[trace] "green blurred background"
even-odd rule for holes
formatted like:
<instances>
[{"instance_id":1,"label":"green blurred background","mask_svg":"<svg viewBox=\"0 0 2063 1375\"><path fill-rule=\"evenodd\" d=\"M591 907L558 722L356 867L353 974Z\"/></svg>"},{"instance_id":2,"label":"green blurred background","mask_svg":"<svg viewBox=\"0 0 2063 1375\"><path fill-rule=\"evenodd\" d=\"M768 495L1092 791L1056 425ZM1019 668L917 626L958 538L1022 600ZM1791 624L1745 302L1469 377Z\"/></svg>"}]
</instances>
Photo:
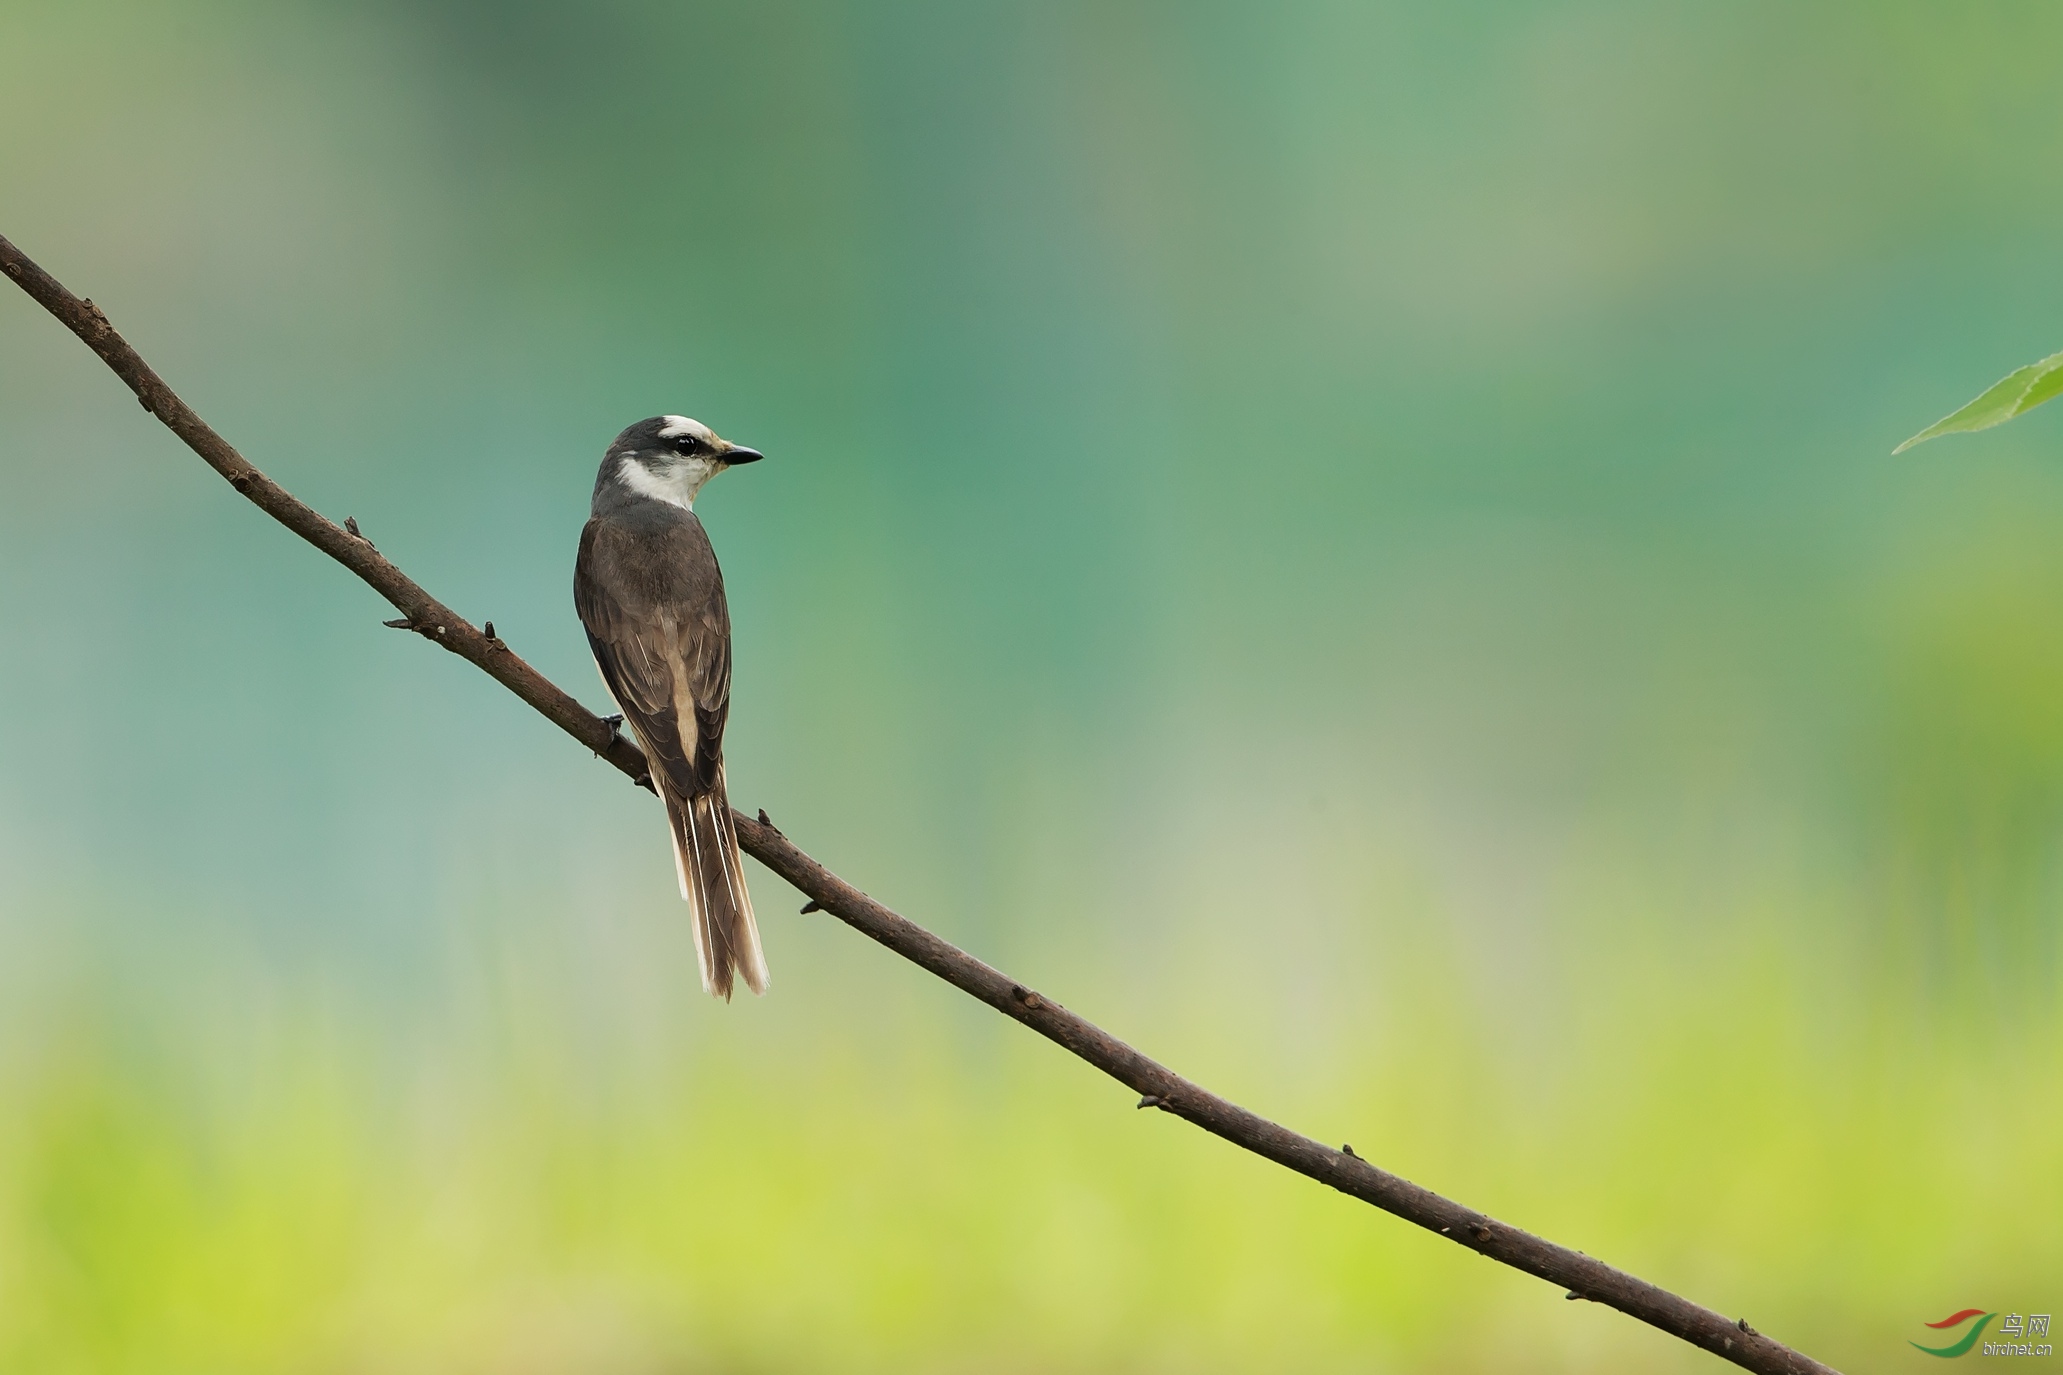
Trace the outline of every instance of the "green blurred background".
<instances>
[{"instance_id":1,"label":"green blurred background","mask_svg":"<svg viewBox=\"0 0 2063 1375\"><path fill-rule=\"evenodd\" d=\"M704 495L737 621L732 791L856 883L1222 1092L1470 1203L1690 1294L1851 1370L1925 1367L1906 1342L1948 1311L2063 1308L2063 406L1984 437L1889 449L2011 368L2063 345L2061 12L2042 4L750 4L0 0L0 229L113 319L233 443L592 704L602 701L569 601L571 556L600 449L629 420L682 410L773 456ZM725 1007L701 995L657 810L477 672L379 624L382 603L232 495L30 301L5 292L0 324L0 1370L18 1372L1697 1371L1714 1360L1203 1137L826 919L753 867L775 991Z\"/></svg>"}]
</instances>

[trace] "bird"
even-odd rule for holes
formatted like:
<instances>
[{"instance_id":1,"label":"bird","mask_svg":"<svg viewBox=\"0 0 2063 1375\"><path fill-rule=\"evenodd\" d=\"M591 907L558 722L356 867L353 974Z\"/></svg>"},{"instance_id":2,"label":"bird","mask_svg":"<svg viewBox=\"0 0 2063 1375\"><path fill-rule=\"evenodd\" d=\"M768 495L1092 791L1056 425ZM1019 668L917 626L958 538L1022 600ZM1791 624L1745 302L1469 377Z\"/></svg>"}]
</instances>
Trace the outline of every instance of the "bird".
<instances>
[{"instance_id":1,"label":"bird","mask_svg":"<svg viewBox=\"0 0 2063 1375\"><path fill-rule=\"evenodd\" d=\"M738 978L757 995L768 987L768 973L728 805L722 749L732 672L729 618L720 566L693 504L702 486L719 472L763 459L761 452L725 441L698 420L665 414L630 425L613 440L601 461L574 569L574 603L605 686L646 756L652 787L665 806L681 895L689 907L703 988L728 1002Z\"/></svg>"}]
</instances>

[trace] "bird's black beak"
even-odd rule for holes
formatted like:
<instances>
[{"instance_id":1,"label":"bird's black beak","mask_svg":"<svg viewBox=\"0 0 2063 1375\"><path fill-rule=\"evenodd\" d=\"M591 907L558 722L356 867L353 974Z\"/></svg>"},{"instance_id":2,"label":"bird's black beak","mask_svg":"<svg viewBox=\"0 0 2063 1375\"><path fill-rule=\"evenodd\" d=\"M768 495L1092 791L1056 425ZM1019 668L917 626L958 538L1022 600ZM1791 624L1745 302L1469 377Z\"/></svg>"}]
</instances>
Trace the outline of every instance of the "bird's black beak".
<instances>
[{"instance_id":1,"label":"bird's black beak","mask_svg":"<svg viewBox=\"0 0 2063 1375\"><path fill-rule=\"evenodd\" d=\"M730 466L734 466L756 462L764 458L763 454L756 450L740 446L733 446L719 455L720 461Z\"/></svg>"}]
</instances>

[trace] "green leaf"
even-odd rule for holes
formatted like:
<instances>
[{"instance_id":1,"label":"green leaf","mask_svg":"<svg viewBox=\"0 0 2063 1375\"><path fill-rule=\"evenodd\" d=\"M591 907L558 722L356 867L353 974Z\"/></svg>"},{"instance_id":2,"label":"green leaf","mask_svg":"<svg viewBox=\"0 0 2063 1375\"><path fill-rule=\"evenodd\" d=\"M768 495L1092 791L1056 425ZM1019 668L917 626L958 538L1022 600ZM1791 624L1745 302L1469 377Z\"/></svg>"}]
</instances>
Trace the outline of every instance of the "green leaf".
<instances>
[{"instance_id":1,"label":"green leaf","mask_svg":"<svg viewBox=\"0 0 2063 1375\"><path fill-rule=\"evenodd\" d=\"M2063 353L2058 353L2014 371L1970 402L1902 443L1893 452L1900 453L1922 442L1944 434L1979 431L2001 424L2063 393Z\"/></svg>"}]
</instances>

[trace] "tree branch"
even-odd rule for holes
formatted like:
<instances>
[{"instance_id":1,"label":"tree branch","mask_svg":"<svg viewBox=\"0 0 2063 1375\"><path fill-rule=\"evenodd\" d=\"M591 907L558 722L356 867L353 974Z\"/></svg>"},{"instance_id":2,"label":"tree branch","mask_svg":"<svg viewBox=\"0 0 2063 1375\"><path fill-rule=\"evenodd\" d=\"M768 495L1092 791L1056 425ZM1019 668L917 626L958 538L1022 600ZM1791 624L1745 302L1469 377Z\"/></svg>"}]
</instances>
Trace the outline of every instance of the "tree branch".
<instances>
[{"instance_id":1,"label":"tree branch","mask_svg":"<svg viewBox=\"0 0 2063 1375\"><path fill-rule=\"evenodd\" d=\"M1505 1264L1566 1289L1568 1298L1603 1303L1751 1371L1772 1375L1836 1375L1831 1369L1748 1327L1591 1258L1493 1219L1385 1172L1346 1149L1335 1150L1211 1094L1054 1002L950 944L847 884L786 839L762 814L756 819L733 813L742 848L811 899L807 910L825 910L882 945L1047 1038L1141 1095L1138 1106L1166 1111L1243 1148ZM152 413L253 504L350 570L402 613L391 625L412 630L477 665L552 722L634 780L649 783L644 757L635 745L520 658L487 629L476 628L411 580L347 523L341 527L299 501L252 465L175 394L89 300L79 299L1 236L0 269L92 349Z\"/></svg>"}]
</instances>

